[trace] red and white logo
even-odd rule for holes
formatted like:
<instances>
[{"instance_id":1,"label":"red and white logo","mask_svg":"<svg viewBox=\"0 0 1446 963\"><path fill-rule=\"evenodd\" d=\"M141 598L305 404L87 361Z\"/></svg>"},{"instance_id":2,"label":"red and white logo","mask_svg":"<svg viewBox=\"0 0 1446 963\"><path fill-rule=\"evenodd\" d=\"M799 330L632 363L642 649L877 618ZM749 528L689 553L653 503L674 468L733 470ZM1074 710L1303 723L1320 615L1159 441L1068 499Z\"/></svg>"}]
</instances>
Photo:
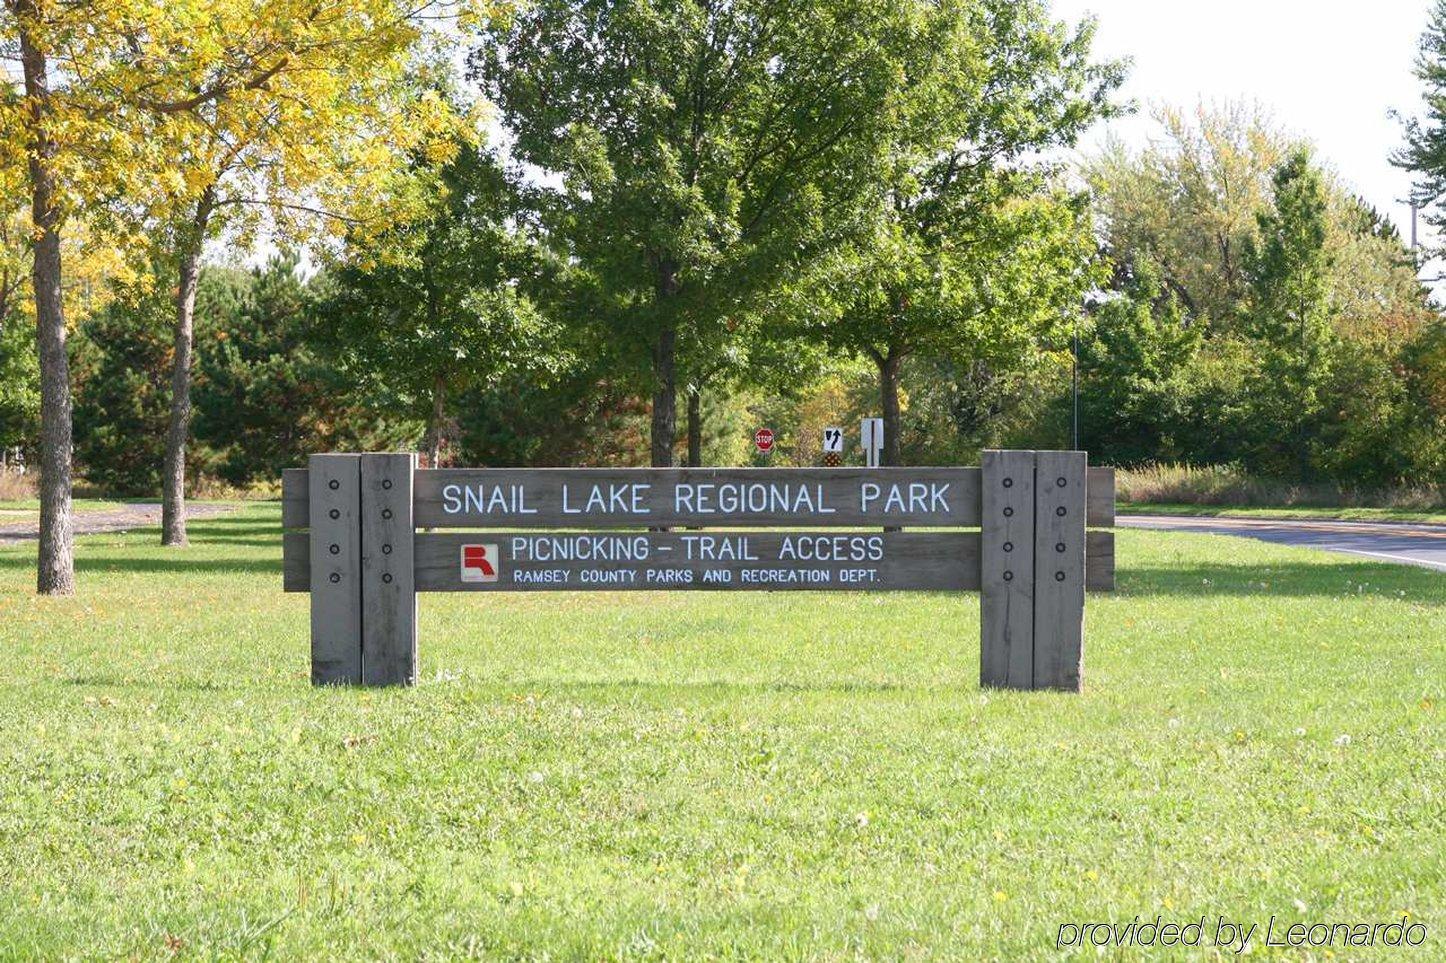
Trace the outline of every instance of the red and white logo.
<instances>
[{"instance_id":1,"label":"red and white logo","mask_svg":"<svg viewBox=\"0 0 1446 963\"><path fill-rule=\"evenodd\" d=\"M465 583L474 582L488 583L498 581L499 557L498 544L462 544L460 551L460 580Z\"/></svg>"},{"instance_id":2,"label":"red and white logo","mask_svg":"<svg viewBox=\"0 0 1446 963\"><path fill-rule=\"evenodd\" d=\"M755 432L754 439L757 450L762 453L770 453L774 445L775 435L773 430L768 428L760 428Z\"/></svg>"}]
</instances>

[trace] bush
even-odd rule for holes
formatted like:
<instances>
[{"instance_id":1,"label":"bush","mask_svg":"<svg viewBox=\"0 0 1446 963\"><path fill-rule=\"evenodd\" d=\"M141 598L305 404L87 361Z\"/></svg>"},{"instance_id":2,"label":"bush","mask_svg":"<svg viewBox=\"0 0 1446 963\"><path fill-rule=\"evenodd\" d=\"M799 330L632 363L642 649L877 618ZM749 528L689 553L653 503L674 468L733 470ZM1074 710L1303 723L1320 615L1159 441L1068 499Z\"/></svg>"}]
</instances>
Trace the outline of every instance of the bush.
<instances>
[{"instance_id":1,"label":"bush","mask_svg":"<svg viewBox=\"0 0 1446 963\"><path fill-rule=\"evenodd\" d=\"M1116 493L1119 501L1147 504L1226 505L1230 506L1377 507L1417 510L1431 510L1446 507L1446 486L1425 486L1382 488L1347 487L1332 483L1302 484L1253 476L1234 466L1195 466L1184 464L1153 464L1116 472Z\"/></svg>"}]
</instances>

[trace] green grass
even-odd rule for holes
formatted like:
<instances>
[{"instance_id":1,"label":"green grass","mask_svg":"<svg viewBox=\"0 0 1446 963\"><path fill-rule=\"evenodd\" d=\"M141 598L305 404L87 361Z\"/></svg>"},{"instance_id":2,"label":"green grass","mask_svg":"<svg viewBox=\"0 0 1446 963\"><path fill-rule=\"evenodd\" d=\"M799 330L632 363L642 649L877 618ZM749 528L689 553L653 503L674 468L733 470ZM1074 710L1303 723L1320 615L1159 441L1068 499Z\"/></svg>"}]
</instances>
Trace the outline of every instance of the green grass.
<instances>
[{"instance_id":1,"label":"green grass","mask_svg":"<svg viewBox=\"0 0 1446 963\"><path fill-rule=\"evenodd\" d=\"M122 508L131 503L158 503L159 499L138 499L128 500L93 498L75 498L73 502L73 509L77 512L109 511ZM33 516L39 509L39 497L26 497L28 498L0 500L0 513L25 513ZM2 515L0 520L4 520Z\"/></svg>"},{"instance_id":2,"label":"green grass","mask_svg":"<svg viewBox=\"0 0 1446 963\"><path fill-rule=\"evenodd\" d=\"M1273 519L1300 519L1405 522L1446 524L1446 512L1366 507L1332 507L1266 506L1236 507L1215 505L1121 502L1116 505L1118 514L1142 514Z\"/></svg>"},{"instance_id":3,"label":"green grass","mask_svg":"<svg viewBox=\"0 0 1446 963\"><path fill-rule=\"evenodd\" d=\"M1386 952L1389 960L1440 960L1446 935L1446 746L1441 719L1446 672L1446 579L1435 573L1211 536L1126 531L1119 534L1120 592L1089 600L1085 695L980 692L974 595L681 594L426 596L421 599L422 685L411 691L312 690L307 681L307 597L280 593L276 505L191 524L194 546L180 553L153 547L154 532L86 537L78 549L81 593L69 600L33 597L32 548L0 550L0 885L0 958L698 958L1053 959L1061 921L1153 919L1391 920L1406 911L1430 930L1424 947Z\"/></svg>"}]
</instances>

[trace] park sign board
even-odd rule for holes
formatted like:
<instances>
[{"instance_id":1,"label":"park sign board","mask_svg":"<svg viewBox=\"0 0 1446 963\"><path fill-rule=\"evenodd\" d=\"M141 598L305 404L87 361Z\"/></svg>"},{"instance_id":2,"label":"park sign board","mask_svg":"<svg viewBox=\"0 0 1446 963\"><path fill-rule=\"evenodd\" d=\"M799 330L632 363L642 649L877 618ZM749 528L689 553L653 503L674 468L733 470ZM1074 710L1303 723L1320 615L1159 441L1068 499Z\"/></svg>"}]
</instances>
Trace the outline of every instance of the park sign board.
<instances>
[{"instance_id":1,"label":"park sign board","mask_svg":"<svg viewBox=\"0 0 1446 963\"><path fill-rule=\"evenodd\" d=\"M415 495L415 520L418 527L453 528L606 528L691 526L726 527L910 525L936 527L958 527L978 525L979 470L952 468L884 469L503 469L443 469L417 473Z\"/></svg>"},{"instance_id":2,"label":"park sign board","mask_svg":"<svg viewBox=\"0 0 1446 963\"><path fill-rule=\"evenodd\" d=\"M982 467L909 468L419 469L411 454L319 455L282 478L286 589L312 595L313 681L327 683L408 684L416 675L416 592L704 590L981 591L981 682L1011 687L1079 689L1085 590L1113 586L1113 535L1087 528L1113 524L1113 476L1109 469L1088 469L1084 452L985 452Z\"/></svg>"},{"instance_id":3,"label":"park sign board","mask_svg":"<svg viewBox=\"0 0 1446 963\"><path fill-rule=\"evenodd\" d=\"M978 546L963 534L912 535L872 532L533 532L441 533L416 545L416 591L672 590L693 589L820 590L894 589L963 590L972 586L962 563Z\"/></svg>"}]
</instances>

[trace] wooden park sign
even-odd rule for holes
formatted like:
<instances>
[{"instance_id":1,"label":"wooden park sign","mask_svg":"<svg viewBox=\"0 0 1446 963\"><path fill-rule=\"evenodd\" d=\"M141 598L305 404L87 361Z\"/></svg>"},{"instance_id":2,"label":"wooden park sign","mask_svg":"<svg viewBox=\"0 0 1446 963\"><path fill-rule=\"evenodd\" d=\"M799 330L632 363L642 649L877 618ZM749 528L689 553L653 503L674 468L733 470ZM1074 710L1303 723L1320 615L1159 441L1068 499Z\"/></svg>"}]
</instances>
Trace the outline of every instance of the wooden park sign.
<instances>
[{"instance_id":1,"label":"wooden park sign","mask_svg":"<svg viewBox=\"0 0 1446 963\"><path fill-rule=\"evenodd\" d=\"M285 589L311 592L312 679L315 684L411 685L417 674L416 592L714 590L981 591L981 683L994 687L1079 690L1082 675L1084 591L1113 589L1113 534L1087 528L1113 525L1114 489L1112 469L1088 469L1085 452L985 451L980 468L661 469L418 469L415 454L327 454L311 456L308 469L287 470L283 479Z\"/></svg>"}]
</instances>

